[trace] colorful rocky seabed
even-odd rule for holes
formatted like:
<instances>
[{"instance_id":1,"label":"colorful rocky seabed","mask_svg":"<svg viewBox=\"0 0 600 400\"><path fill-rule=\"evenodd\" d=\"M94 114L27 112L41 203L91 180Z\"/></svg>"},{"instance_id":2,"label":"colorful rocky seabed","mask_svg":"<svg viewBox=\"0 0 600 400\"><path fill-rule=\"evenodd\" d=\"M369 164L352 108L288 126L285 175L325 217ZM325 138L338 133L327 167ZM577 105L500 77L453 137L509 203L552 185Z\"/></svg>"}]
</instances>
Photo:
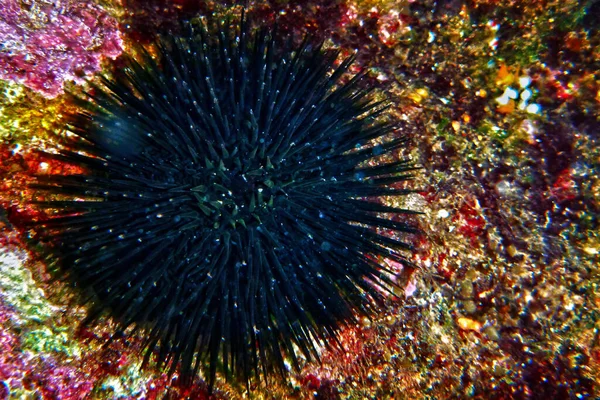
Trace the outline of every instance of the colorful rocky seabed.
<instances>
[{"instance_id":1,"label":"colorful rocky seabed","mask_svg":"<svg viewBox=\"0 0 600 400\"><path fill-rule=\"evenodd\" d=\"M26 223L44 218L30 202L32 194L27 185L37 173L76 173L75 167L41 159L36 150L48 148L64 130L64 115L75 107L65 93L85 91L87 81L118 67L120 53L130 51L134 43L150 44L157 35L178 30L179 21L205 15L240 15L240 5L233 1L143 0L6 0L0 6L0 352L0 399L180 399L290 398L353 399L592 399L600 397L600 220L600 2L567 0L424 0L250 1L245 4L249 18L267 25L278 23L280 34L316 34L344 54L358 54L352 72L366 71L379 96L390 101L389 114L403 122L403 131L411 137L411 147L404 153L422 167L411 184L421 192L402 199L404 206L424 213L414 219L424 234L411 238L417 249L412 256L416 271L398 271L399 290L375 316L343 330L339 336L345 351L322 351L321 362L305 363L300 373L291 373L288 379L256 382L251 387L219 378L212 396L200 377L187 386L152 368L141 370L141 332L110 339L115 327L111 320L86 329L79 326L87 310L74 304L72 287L50 279L47 265L25 244L30 233Z\"/></svg>"}]
</instances>

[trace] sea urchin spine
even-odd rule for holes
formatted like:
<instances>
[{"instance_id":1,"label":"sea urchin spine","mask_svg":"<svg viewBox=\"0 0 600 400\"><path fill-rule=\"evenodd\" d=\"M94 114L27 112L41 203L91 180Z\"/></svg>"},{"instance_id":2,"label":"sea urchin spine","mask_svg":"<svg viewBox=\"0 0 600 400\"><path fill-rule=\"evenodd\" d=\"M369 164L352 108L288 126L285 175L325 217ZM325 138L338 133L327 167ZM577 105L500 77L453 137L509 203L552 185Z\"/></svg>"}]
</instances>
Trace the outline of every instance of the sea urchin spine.
<instances>
[{"instance_id":1,"label":"sea urchin spine","mask_svg":"<svg viewBox=\"0 0 600 400\"><path fill-rule=\"evenodd\" d=\"M353 58L335 66L339 54L308 43L280 46L266 29L251 34L243 19L237 29L221 23L215 30L199 27L185 37L162 38L156 45L157 60L142 49L140 60L126 57L124 70L94 86L91 95L75 100L82 111L72 117L69 143L50 157L83 167L85 174L40 176L34 187L51 199L37 202L54 213L38 227L42 237L48 239L51 255L59 259L61 271L93 298L92 320L102 311L113 316L122 330L134 324L147 332L145 360L156 353L158 365L191 377L206 364L208 384L213 385L217 371L244 380L275 371L286 374L285 360L298 367L298 354L312 360L318 357L317 343L335 346L338 328L360 314L370 315L382 295L380 290L394 284L377 260L384 258L406 263L402 252L410 247L395 237L414 228L389 216L410 212L375 201L377 197L404 195L411 192L396 185L409 178L412 167L406 160L384 162L381 157L406 145L406 139L393 132L393 126L380 118L385 106L372 100L369 91L361 87L361 74L342 82Z\"/></svg>"}]
</instances>

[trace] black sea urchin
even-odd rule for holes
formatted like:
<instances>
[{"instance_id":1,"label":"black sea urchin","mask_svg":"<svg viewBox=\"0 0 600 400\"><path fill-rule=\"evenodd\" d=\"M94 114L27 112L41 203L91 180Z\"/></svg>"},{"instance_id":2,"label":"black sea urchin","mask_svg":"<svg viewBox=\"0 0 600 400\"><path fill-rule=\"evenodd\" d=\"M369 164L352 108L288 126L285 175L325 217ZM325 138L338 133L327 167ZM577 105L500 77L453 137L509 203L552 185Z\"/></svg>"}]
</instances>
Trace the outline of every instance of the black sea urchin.
<instances>
[{"instance_id":1,"label":"black sea urchin","mask_svg":"<svg viewBox=\"0 0 600 400\"><path fill-rule=\"evenodd\" d=\"M46 156L83 166L85 174L40 176L35 187L55 199L38 203L56 211L42 226L42 236L51 239L51 254L60 260L60 269L93 299L92 315L107 311L123 329L135 324L147 333L146 360L156 353L159 366L189 377L207 364L206 378L212 386L217 371L245 380L275 371L286 375L285 359L296 367L298 355L315 360L319 345L335 345L338 328L357 314L371 314L383 288L394 284L377 260L384 258L406 263L401 251L410 247L395 238L397 233L414 231L410 226L388 217L409 211L377 203L376 197L408 194L394 185L407 179L411 166L405 161L381 161L382 156L404 146L406 141L379 117L385 108L360 87L361 74L342 82L352 61L350 57L334 68L338 54L305 42L301 46L279 45L266 29L252 34L242 21L237 29L221 23L217 29L195 28L187 37L160 39L156 45L158 62L142 49L140 62L126 57L124 70L94 88L92 95L76 101L83 111L73 117L69 129L72 134L65 148Z\"/></svg>"}]
</instances>

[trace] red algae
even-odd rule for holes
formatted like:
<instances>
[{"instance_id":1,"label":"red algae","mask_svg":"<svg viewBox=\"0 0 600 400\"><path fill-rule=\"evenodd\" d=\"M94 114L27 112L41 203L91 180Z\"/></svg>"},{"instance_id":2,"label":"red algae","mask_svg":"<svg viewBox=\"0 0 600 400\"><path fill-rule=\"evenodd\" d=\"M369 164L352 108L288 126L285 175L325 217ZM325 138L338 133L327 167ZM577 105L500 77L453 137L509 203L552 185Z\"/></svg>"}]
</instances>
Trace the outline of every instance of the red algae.
<instances>
[{"instance_id":1,"label":"red algae","mask_svg":"<svg viewBox=\"0 0 600 400\"><path fill-rule=\"evenodd\" d=\"M76 0L26 3L15 0L5 0L0 7L0 38L2 38L2 51L0 51L0 79L16 81L50 98L56 97L63 92L64 82L72 80L80 84L85 77L99 71L103 57L115 58L122 53L122 43L117 26L117 21L100 6L92 2L81 2Z\"/></svg>"},{"instance_id":2,"label":"red algae","mask_svg":"<svg viewBox=\"0 0 600 400\"><path fill-rule=\"evenodd\" d=\"M24 230L24 227L34 221L46 219L44 212L27 202L29 192L26 188L33 180L34 175L47 173L74 174L82 172L80 167L54 160L42 159L39 153L30 149L23 149L19 146L0 144L0 205L3 211L4 223L20 232ZM7 235L13 243L22 243L10 229L6 228Z\"/></svg>"}]
</instances>

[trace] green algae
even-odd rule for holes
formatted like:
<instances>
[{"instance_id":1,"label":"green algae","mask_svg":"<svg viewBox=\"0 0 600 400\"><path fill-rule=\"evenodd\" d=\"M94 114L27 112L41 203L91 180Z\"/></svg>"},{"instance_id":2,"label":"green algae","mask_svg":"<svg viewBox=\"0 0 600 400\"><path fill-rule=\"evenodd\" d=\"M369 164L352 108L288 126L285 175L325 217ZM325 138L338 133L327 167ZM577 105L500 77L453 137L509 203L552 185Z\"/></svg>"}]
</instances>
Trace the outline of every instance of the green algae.
<instances>
[{"instance_id":1,"label":"green algae","mask_svg":"<svg viewBox=\"0 0 600 400\"><path fill-rule=\"evenodd\" d=\"M0 253L0 295L5 303L14 309L23 320L18 322L29 322L42 323L57 313L58 308L50 303L45 297L44 293L41 289L37 287L31 273L24 265L26 258L25 253L13 253L4 251Z\"/></svg>"}]
</instances>

